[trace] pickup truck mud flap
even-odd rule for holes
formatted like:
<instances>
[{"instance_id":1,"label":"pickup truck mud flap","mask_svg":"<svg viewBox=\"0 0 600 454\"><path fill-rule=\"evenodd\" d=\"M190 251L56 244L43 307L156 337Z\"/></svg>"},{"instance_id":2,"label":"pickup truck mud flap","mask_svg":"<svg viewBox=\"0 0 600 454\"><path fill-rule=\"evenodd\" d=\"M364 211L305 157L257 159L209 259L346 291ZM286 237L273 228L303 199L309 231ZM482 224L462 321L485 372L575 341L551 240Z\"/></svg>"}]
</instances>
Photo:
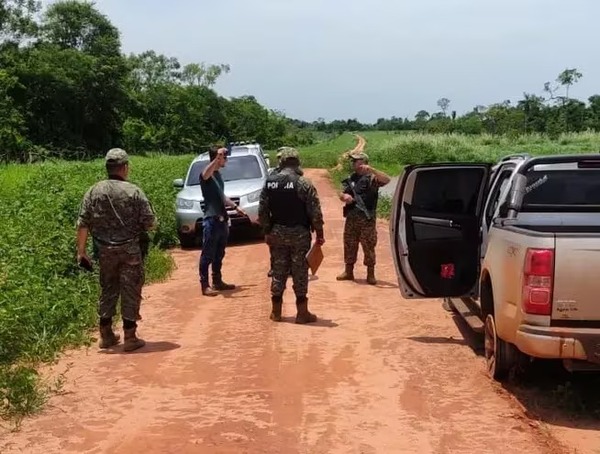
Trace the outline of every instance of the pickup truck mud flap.
<instances>
[{"instance_id":1,"label":"pickup truck mud flap","mask_svg":"<svg viewBox=\"0 0 600 454\"><path fill-rule=\"evenodd\" d=\"M590 334L586 335L579 335L576 339L580 341L587 355L587 360L592 363L600 365L600 336L596 334Z\"/></svg>"}]
</instances>

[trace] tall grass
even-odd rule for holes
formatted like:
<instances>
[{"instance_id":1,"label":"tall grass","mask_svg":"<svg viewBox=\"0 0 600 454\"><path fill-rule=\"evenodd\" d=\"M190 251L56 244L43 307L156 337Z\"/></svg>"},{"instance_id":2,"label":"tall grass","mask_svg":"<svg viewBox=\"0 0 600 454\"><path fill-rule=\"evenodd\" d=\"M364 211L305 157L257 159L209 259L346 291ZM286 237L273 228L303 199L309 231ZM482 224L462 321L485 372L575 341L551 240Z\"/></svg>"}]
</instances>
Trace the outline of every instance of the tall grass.
<instances>
[{"instance_id":1,"label":"tall grass","mask_svg":"<svg viewBox=\"0 0 600 454\"><path fill-rule=\"evenodd\" d=\"M97 270L92 275L82 271L75 265L75 224L81 200L87 188L105 176L103 162L99 160L87 163L49 162L37 165L15 165L0 167L0 417L7 418L24 415L35 411L43 401L44 392L36 372L36 365L41 361L51 361L64 347L84 344L90 341L88 329L96 324L96 303L99 290ZM191 156L170 157L153 156L149 157L132 157L130 180L144 190L157 214L159 225L152 237L153 244L146 262L147 282L162 280L169 274L173 266L172 259L161 249L177 244L174 210L175 190L172 186L172 179L185 175Z\"/></svg>"},{"instance_id":2,"label":"tall grass","mask_svg":"<svg viewBox=\"0 0 600 454\"><path fill-rule=\"evenodd\" d=\"M486 135L476 136L468 136L456 134L443 135L423 134L397 135L390 138L377 137L379 140L369 146L369 153L373 161L381 165L396 166L400 167L407 164L466 161L493 162L506 155L516 153L528 153L532 155L566 154L573 153L600 153L600 134L592 133L580 133L578 134L564 134L555 141L538 134L515 137Z\"/></svg>"},{"instance_id":3,"label":"tall grass","mask_svg":"<svg viewBox=\"0 0 600 454\"><path fill-rule=\"evenodd\" d=\"M600 134L592 132L565 134L554 140L539 134L534 134L515 137L486 135L474 136L455 134L434 134L402 133L396 134L378 131L359 132L367 141L365 151L369 156L371 165L393 176L401 173L405 165L424 163L468 161L481 162L495 162L503 156L516 153L527 153L534 155L593 153L600 153ZM339 156L345 151L354 147L356 140L352 134L347 133L333 140L327 141L301 150L303 165L309 167L332 169L337 163ZM378 215L388 218L391 205L389 198L382 196ZM332 181L338 186L342 178L351 171L347 165L342 171L331 170Z\"/></svg>"}]
</instances>

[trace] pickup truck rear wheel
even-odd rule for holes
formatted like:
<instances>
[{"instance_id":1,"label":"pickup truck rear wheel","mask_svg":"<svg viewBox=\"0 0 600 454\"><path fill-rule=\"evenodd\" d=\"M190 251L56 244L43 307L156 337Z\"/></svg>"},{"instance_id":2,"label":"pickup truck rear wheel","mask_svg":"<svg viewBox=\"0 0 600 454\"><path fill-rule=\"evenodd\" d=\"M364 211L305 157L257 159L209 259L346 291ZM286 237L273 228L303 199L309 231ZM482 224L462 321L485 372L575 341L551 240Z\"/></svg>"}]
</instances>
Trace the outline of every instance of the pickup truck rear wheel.
<instances>
[{"instance_id":1,"label":"pickup truck rear wheel","mask_svg":"<svg viewBox=\"0 0 600 454\"><path fill-rule=\"evenodd\" d=\"M504 341L497 336L495 321L492 314L488 314L485 321L485 355L488 372L491 378L500 381L506 378L515 364L515 358L513 353L514 347L510 344Z\"/></svg>"}]
</instances>

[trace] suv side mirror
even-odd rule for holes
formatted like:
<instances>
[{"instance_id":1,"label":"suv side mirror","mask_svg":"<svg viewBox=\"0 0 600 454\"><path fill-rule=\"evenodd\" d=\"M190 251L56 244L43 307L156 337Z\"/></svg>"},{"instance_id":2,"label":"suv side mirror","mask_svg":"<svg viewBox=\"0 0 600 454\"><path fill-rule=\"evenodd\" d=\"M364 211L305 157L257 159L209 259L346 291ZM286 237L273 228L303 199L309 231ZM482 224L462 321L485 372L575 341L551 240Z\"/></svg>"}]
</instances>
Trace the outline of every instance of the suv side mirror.
<instances>
[{"instance_id":1,"label":"suv side mirror","mask_svg":"<svg viewBox=\"0 0 600 454\"><path fill-rule=\"evenodd\" d=\"M179 178L181 179L175 179L173 182L173 186L176 188L182 188L184 187L184 183L183 179Z\"/></svg>"}]
</instances>

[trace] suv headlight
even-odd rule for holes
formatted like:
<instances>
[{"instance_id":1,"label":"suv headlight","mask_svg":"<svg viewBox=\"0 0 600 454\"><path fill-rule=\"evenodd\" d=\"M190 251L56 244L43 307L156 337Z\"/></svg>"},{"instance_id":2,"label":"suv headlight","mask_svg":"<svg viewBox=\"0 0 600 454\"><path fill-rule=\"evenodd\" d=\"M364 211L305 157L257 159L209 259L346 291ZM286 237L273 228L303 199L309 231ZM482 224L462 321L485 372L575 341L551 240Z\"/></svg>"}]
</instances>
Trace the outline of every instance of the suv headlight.
<instances>
[{"instance_id":1,"label":"suv headlight","mask_svg":"<svg viewBox=\"0 0 600 454\"><path fill-rule=\"evenodd\" d=\"M185 209L192 209L194 204L194 201L185 199L177 198L176 200L176 204L178 208Z\"/></svg>"},{"instance_id":2,"label":"suv headlight","mask_svg":"<svg viewBox=\"0 0 600 454\"><path fill-rule=\"evenodd\" d=\"M248 203L253 203L259 201L262 190L263 189L261 189L251 193L246 196L247 198Z\"/></svg>"}]
</instances>

